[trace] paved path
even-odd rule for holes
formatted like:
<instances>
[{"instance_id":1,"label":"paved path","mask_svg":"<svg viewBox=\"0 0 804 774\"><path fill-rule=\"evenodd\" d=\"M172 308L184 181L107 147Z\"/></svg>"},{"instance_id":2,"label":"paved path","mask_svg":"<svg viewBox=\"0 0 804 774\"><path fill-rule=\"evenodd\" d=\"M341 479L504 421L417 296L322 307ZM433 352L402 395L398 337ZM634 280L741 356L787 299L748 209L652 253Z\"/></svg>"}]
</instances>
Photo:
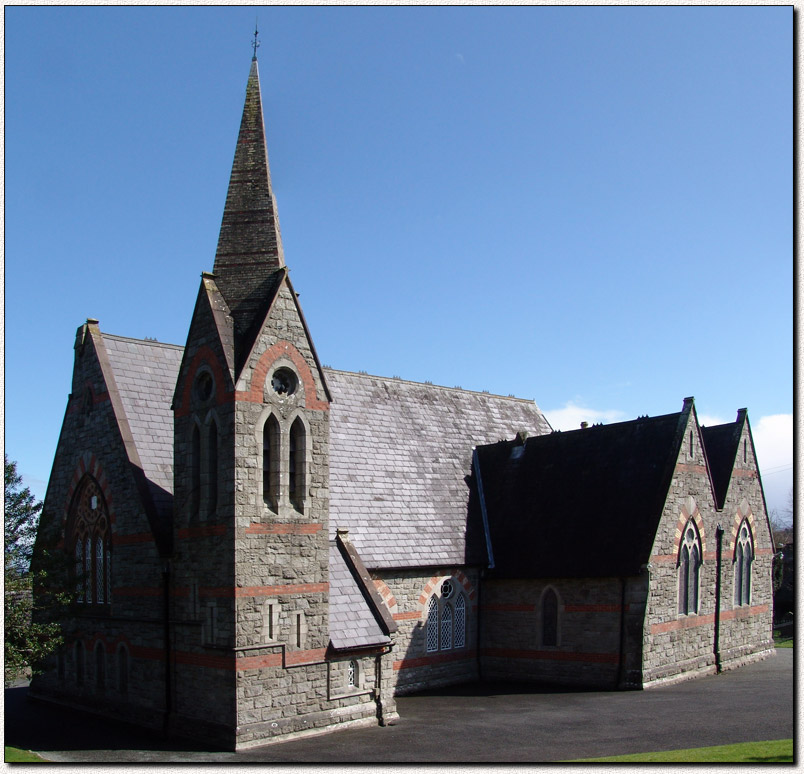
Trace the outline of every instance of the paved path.
<instances>
[{"instance_id":1,"label":"paved path","mask_svg":"<svg viewBox=\"0 0 804 774\"><path fill-rule=\"evenodd\" d=\"M124 725L27 700L24 686L5 690L5 744L35 750L51 761L80 763L169 762L216 763L288 762L329 763L401 762L541 762L794 737L793 649L778 649L775 657L735 670L674 685L635 692L550 692L507 685L480 685L460 686L397 699L401 720L393 727L352 729L270 745L238 753L211 752L198 745L166 740Z\"/></svg>"}]
</instances>

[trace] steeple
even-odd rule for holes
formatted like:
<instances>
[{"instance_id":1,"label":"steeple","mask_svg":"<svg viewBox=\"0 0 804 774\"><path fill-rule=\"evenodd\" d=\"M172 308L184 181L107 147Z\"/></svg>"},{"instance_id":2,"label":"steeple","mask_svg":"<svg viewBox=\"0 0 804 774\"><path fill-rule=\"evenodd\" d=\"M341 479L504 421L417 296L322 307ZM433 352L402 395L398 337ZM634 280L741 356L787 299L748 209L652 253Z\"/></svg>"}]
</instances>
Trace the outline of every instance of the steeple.
<instances>
[{"instance_id":1,"label":"steeple","mask_svg":"<svg viewBox=\"0 0 804 774\"><path fill-rule=\"evenodd\" d=\"M245 103L234 158L213 270L215 281L231 312L234 322L235 349L240 352L250 347L254 327L260 325L275 292L285 266L276 205L272 190L265 137L256 51L257 40L255 31L254 54L247 83Z\"/></svg>"}]
</instances>

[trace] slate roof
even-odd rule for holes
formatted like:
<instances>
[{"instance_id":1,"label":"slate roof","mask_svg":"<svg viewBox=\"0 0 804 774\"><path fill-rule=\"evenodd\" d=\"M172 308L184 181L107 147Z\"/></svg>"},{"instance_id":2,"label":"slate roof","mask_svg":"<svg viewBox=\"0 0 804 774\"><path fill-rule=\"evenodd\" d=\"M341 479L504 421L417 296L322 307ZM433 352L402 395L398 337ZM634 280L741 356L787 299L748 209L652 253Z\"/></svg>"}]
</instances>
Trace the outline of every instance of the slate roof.
<instances>
[{"instance_id":1,"label":"slate roof","mask_svg":"<svg viewBox=\"0 0 804 774\"><path fill-rule=\"evenodd\" d=\"M325 368L325 372L332 396L330 415L330 529L332 537L338 527L345 528L368 568L427 566L467 563L466 518L470 488L465 478L471 474L473 446L512 437L522 429L534 434L550 432L550 427L535 402Z\"/></svg>"},{"instance_id":2,"label":"slate roof","mask_svg":"<svg viewBox=\"0 0 804 774\"><path fill-rule=\"evenodd\" d=\"M352 573L337 544L331 540L329 548L330 595L329 600L329 632L332 645L337 649L359 648L390 643L390 639L381 628L366 600L358 582Z\"/></svg>"},{"instance_id":3,"label":"slate roof","mask_svg":"<svg viewBox=\"0 0 804 774\"><path fill-rule=\"evenodd\" d=\"M159 342L138 340L102 333L102 338L134 440L157 512L164 518L172 519L173 467L173 417L171 403L184 347Z\"/></svg>"},{"instance_id":4,"label":"slate roof","mask_svg":"<svg viewBox=\"0 0 804 774\"><path fill-rule=\"evenodd\" d=\"M687 418L685 412L530 438L523 445L510 441L478 448L478 459L488 517L490 537L495 568L489 573L505 577L583 577L633 575L647 562L671 480ZM477 489L474 485L470 514L472 542L485 544Z\"/></svg>"},{"instance_id":5,"label":"slate roof","mask_svg":"<svg viewBox=\"0 0 804 774\"><path fill-rule=\"evenodd\" d=\"M510 438L523 429L532 434L551 432L549 425L534 401L323 368L332 396L330 423L330 538L334 538L337 527L345 528L368 568L429 566L467 563L466 518L473 445ZM173 487L173 419L170 407L183 349L179 346L103 334L103 338L145 473L162 507L168 507Z\"/></svg>"},{"instance_id":6,"label":"slate roof","mask_svg":"<svg viewBox=\"0 0 804 774\"><path fill-rule=\"evenodd\" d=\"M739 417L737 422L701 428L704 445L718 508L722 508L726 497L743 427ZM745 410L741 410L743 417Z\"/></svg>"}]
</instances>

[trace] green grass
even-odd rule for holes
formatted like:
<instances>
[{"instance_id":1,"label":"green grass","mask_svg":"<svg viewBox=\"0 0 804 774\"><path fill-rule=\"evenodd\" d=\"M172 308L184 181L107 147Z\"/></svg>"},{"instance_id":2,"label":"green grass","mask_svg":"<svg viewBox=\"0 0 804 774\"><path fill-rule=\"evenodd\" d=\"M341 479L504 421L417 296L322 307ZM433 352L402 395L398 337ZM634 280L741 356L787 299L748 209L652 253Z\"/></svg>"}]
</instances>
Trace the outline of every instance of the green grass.
<instances>
[{"instance_id":1,"label":"green grass","mask_svg":"<svg viewBox=\"0 0 804 774\"><path fill-rule=\"evenodd\" d=\"M773 631L773 638L775 647L780 648L794 648L794 639L792 635L783 635L777 631Z\"/></svg>"},{"instance_id":2,"label":"green grass","mask_svg":"<svg viewBox=\"0 0 804 774\"><path fill-rule=\"evenodd\" d=\"M736 744L659 752L632 754L608 757L583 759L575 762L684 763L793 763L793 739L772 741L740 743Z\"/></svg>"},{"instance_id":3,"label":"green grass","mask_svg":"<svg viewBox=\"0 0 804 774\"><path fill-rule=\"evenodd\" d=\"M32 752L13 747L5 746L5 763L37 763L48 762L44 758Z\"/></svg>"}]
</instances>

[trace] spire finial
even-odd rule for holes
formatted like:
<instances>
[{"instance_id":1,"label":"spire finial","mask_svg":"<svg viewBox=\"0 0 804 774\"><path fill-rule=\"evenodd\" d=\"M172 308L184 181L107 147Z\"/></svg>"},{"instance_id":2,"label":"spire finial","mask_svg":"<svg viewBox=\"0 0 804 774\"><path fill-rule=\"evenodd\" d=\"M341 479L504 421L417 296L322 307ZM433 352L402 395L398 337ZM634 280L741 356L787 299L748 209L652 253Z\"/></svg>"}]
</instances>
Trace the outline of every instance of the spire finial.
<instances>
[{"instance_id":1,"label":"spire finial","mask_svg":"<svg viewBox=\"0 0 804 774\"><path fill-rule=\"evenodd\" d=\"M260 45L260 41L258 39L258 22L255 18L255 24L254 39L252 43L253 49L253 61L257 60L257 54L256 56L257 49Z\"/></svg>"}]
</instances>

